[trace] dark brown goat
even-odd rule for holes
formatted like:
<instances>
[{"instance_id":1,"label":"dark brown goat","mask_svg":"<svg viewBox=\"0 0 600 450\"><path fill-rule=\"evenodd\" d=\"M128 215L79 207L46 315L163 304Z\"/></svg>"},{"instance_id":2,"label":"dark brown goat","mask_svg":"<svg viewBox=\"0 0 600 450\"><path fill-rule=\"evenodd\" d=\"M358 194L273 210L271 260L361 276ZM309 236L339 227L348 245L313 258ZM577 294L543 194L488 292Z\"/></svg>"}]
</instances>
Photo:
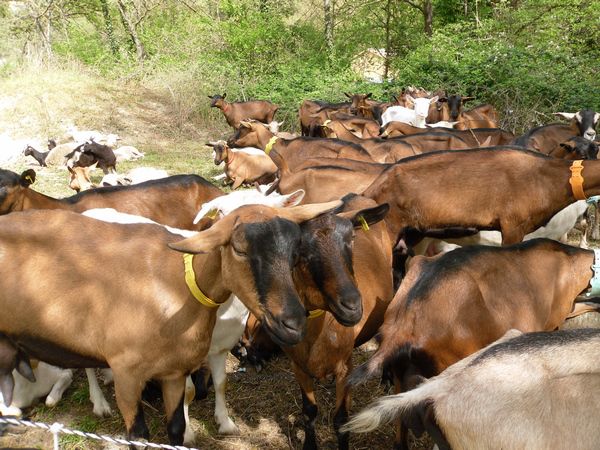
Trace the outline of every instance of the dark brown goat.
<instances>
[{"instance_id":1,"label":"dark brown goat","mask_svg":"<svg viewBox=\"0 0 600 450\"><path fill-rule=\"evenodd\" d=\"M45 161L49 151L45 152L41 152L37 150L30 145L26 145L28 146L24 149L23 155L26 156L31 156L43 167L47 167L47 165Z\"/></svg>"},{"instance_id":2,"label":"dark brown goat","mask_svg":"<svg viewBox=\"0 0 600 450\"><path fill-rule=\"evenodd\" d=\"M287 346L281 347L292 361L292 367L301 389L305 432L304 448L317 448L317 442L314 426L318 410L315 396L314 379L321 380L333 375L336 383L336 401L333 421L338 440L338 447L343 450L348 448L348 435L339 431L339 427L347 421L350 404L350 393L345 381L352 368L352 349L373 337L382 322L386 308L393 295L391 263L391 243L384 223L375 223L382 219L388 207L378 206L372 200L351 196L345 200L344 209L356 228L351 269L362 298L363 312L361 322L351 327L342 325L328 312L307 321L307 331L303 340L293 347ZM301 278L312 281L302 283L298 291L307 309L323 308L329 294L323 287L330 283L314 261L300 258L299 273L307 273ZM331 221L332 214L305 223L302 233L301 254L313 254L322 244L324 233L316 230L330 228L329 233L335 233L335 226L327 227L322 221ZM349 255L339 255L341 260ZM318 278L313 275L320 272ZM356 214L360 210L365 212Z\"/></svg>"},{"instance_id":3,"label":"dark brown goat","mask_svg":"<svg viewBox=\"0 0 600 450\"><path fill-rule=\"evenodd\" d=\"M374 162L366 150L359 145L344 141L332 139L300 137L291 140L276 137L265 125L258 122L248 122L244 121L233 137L229 139L228 144L233 147L255 147L263 149L267 154L276 149L280 156L284 158L288 165L292 170L308 158L321 157L347 158L362 161Z\"/></svg>"},{"instance_id":4,"label":"dark brown goat","mask_svg":"<svg viewBox=\"0 0 600 450\"><path fill-rule=\"evenodd\" d=\"M61 209L79 212L94 208L113 208L121 212L144 216L162 224L189 230L202 230L207 224L206 220L196 226L192 223L203 203L223 194L221 190L197 175L178 175L128 186L105 187L88 190L64 199L56 199L37 192L29 188L35 180L35 171L28 169L20 175L7 170L0 169L0 214L33 209Z\"/></svg>"},{"instance_id":5,"label":"dark brown goat","mask_svg":"<svg viewBox=\"0 0 600 450\"><path fill-rule=\"evenodd\" d=\"M584 109L576 113L556 113L556 115L571 120L570 124L564 124L556 123L533 128L514 140L514 144L538 151L547 154L552 151L563 142L574 136L581 136L591 141L594 140L596 133L595 129L600 119L600 114L588 109Z\"/></svg>"},{"instance_id":6,"label":"dark brown goat","mask_svg":"<svg viewBox=\"0 0 600 450\"><path fill-rule=\"evenodd\" d=\"M278 110L279 106L265 100L250 101L244 102L229 102L225 101L226 93L222 95L216 94L212 96L208 96L211 100L211 107L217 107L221 110L227 121L227 123L235 129L239 128L241 121L250 119L254 119L266 123L272 122L275 114Z\"/></svg>"},{"instance_id":7,"label":"dark brown goat","mask_svg":"<svg viewBox=\"0 0 600 450\"><path fill-rule=\"evenodd\" d=\"M572 247L549 239L536 239L505 248L480 246L464 247L434 258L416 257L411 264L407 274L386 313L381 331L381 344L374 356L351 375L351 383L356 384L384 371L393 374L396 393L411 389L423 379L437 375L449 366L491 343L513 328L525 332L555 330L568 317L588 310L587 306L574 304L577 296L586 290L592 275L593 251ZM400 449L407 450L406 433L402 433Z\"/></svg>"},{"instance_id":8,"label":"dark brown goat","mask_svg":"<svg viewBox=\"0 0 600 450\"><path fill-rule=\"evenodd\" d=\"M590 141L580 136L575 136L561 143L548 154L553 157L571 160L582 160L597 159L598 149L598 144L592 141Z\"/></svg>"},{"instance_id":9,"label":"dark brown goat","mask_svg":"<svg viewBox=\"0 0 600 450\"><path fill-rule=\"evenodd\" d=\"M30 356L64 367L109 367L113 370L117 402L124 419L129 438L149 438L141 407L141 390L149 379L160 380L165 405L169 439L172 444L182 445L184 432L183 399L186 375L199 367L208 352L217 309L202 305L192 294L185 280L183 252L196 254L192 262L196 287L216 303L224 303L233 292L262 322L280 345L293 345L302 339L306 324L306 312L294 287L291 272L300 237L299 224L339 205L335 203L278 210L257 205L242 207L204 231L184 240L159 225L123 225L103 222L65 211L28 211L0 217L1 266L0 273L0 333L7 336ZM51 268L52 276L40 276ZM96 269L110 267L110 272ZM57 316L62 320L47 320Z\"/></svg>"},{"instance_id":10,"label":"dark brown goat","mask_svg":"<svg viewBox=\"0 0 600 450\"><path fill-rule=\"evenodd\" d=\"M569 184L571 162L553 158L534 152L512 147L492 147L483 149L431 153L404 159L389 168L362 194L380 203L389 203L391 209L385 221L401 247L407 244L405 239L410 231L422 232L433 229L442 229L450 227L475 228L482 230L501 230L503 244L519 243L526 234L545 224L553 215L576 200ZM600 162L594 160L585 162L583 173L585 194L589 196L600 194Z\"/></svg>"},{"instance_id":11,"label":"dark brown goat","mask_svg":"<svg viewBox=\"0 0 600 450\"><path fill-rule=\"evenodd\" d=\"M496 128L498 125L498 116L497 112L493 106L489 104L483 104L466 111L462 108L465 102L473 99L473 97L464 97L460 95L452 95L438 99L441 102L446 102L448 110L448 119L442 119L454 122L458 122L457 129L484 128Z\"/></svg>"},{"instance_id":12,"label":"dark brown goat","mask_svg":"<svg viewBox=\"0 0 600 450\"><path fill-rule=\"evenodd\" d=\"M70 153L65 156L67 161L67 166L74 167L89 167L95 164L106 174L116 172L116 157L111 147L97 143L92 140L78 146Z\"/></svg>"}]
</instances>

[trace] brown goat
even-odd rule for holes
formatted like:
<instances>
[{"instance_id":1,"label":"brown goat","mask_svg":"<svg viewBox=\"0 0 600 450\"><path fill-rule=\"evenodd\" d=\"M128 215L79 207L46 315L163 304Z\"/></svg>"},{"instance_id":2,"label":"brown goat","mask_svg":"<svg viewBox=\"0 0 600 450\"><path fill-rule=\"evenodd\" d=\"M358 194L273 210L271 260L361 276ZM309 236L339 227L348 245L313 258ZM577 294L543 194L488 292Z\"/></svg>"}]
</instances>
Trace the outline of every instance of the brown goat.
<instances>
[{"instance_id":1,"label":"brown goat","mask_svg":"<svg viewBox=\"0 0 600 450\"><path fill-rule=\"evenodd\" d=\"M312 158L305 161L291 170L285 159L281 157L277 151L273 149L271 156L279 170L279 176L273 188L277 188L278 192L285 194L301 189L305 190L304 203L308 204L326 199L338 199L351 192L360 192L370 186L374 181L390 165L351 160L343 158Z\"/></svg>"},{"instance_id":2,"label":"brown goat","mask_svg":"<svg viewBox=\"0 0 600 450\"><path fill-rule=\"evenodd\" d=\"M149 438L141 407L141 391L146 381L153 379L161 381L170 443L180 446L184 440L183 396L186 376L199 367L208 352L217 309L202 304L193 296L186 282L182 252L196 254L192 262L196 287L216 303L222 303L233 293L261 320L274 339L282 345L293 345L303 338L307 315L294 288L291 270L300 239L300 229L298 225L340 204L335 202L279 210L255 205L240 208L205 231L184 240L157 225L125 225L102 222L66 211L29 211L0 217L1 276L0 281L0 331L30 356L63 367L109 367L113 370L117 403L124 419L129 439ZM98 267L111 267L111 271L98 271ZM36 282L27 282L34 273Z\"/></svg>"},{"instance_id":3,"label":"brown goat","mask_svg":"<svg viewBox=\"0 0 600 450\"><path fill-rule=\"evenodd\" d=\"M418 134L405 136L393 139L384 139L378 138L362 139L358 138L351 133L341 124L337 123L333 123L330 129L329 124L325 127L331 138L337 136L337 137L361 145L371 156L374 161L382 163L392 163L411 156L434 151L468 149L474 146L462 138L454 134L441 131L425 131Z\"/></svg>"},{"instance_id":4,"label":"brown goat","mask_svg":"<svg viewBox=\"0 0 600 450\"><path fill-rule=\"evenodd\" d=\"M362 138L367 138L378 137L380 128L380 124L375 120L339 113L337 114L332 114L330 120L324 122L322 126L325 127L334 122L339 122L357 137Z\"/></svg>"},{"instance_id":5,"label":"brown goat","mask_svg":"<svg viewBox=\"0 0 600 450\"><path fill-rule=\"evenodd\" d=\"M250 101L244 102L228 102L225 100L226 92L222 95L216 94L212 96L208 96L211 100L211 107L216 107L220 109L225 117L228 124L235 129L239 128L241 121L250 119L254 119L266 123L273 121L274 116L277 111L279 106L265 100Z\"/></svg>"},{"instance_id":6,"label":"brown goat","mask_svg":"<svg viewBox=\"0 0 600 450\"><path fill-rule=\"evenodd\" d=\"M511 244L520 242L526 234L545 224L556 213L576 200L569 184L571 162L548 157L539 153L511 147L493 147L482 149L430 153L405 159L388 168L363 194L381 203L389 203L391 208L386 221L401 248L407 244L406 238L411 231L423 232L428 230L452 227L472 228L502 231L502 244ZM583 174L586 196L600 194L600 162L594 160L585 162Z\"/></svg>"},{"instance_id":7,"label":"brown goat","mask_svg":"<svg viewBox=\"0 0 600 450\"><path fill-rule=\"evenodd\" d=\"M463 130L446 128L438 127L440 128L429 128L429 132L449 133L460 138L464 141L472 148L484 146L490 146L507 145L513 142L515 138L513 134L505 130L497 128L476 128ZM380 137L387 138L399 138L409 135L423 133L423 129L399 122L390 122L381 129Z\"/></svg>"},{"instance_id":8,"label":"brown goat","mask_svg":"<svg viewBox=\"0 0 600 450\"><path fill-rule=\"evenodd\" d=\"M35 171L28 169L20 175L7 170L0 169L0 214L33 209L60 209L81 212L94 208L113 208L121 212L143 216L162 224L189 230L202 230L207 224L206 220L194 226L193 221L202 204L218 196L223 195L222 191L198 175L178 175L128 186L102 187L85 191L67 198L57 199L44 195L29 188L35 180Z\"/></svg>"},{"instance_id":9,"label":"brown goat","mask_svg":"<svg viewBox=\"0 0 600 450\"><path fill-rule=\"evenodd\" d=\"M206 145L213 148L215 156L214 161L216 166L224 162L225 164L224 172L229 179L233 181L232 189L234 190L241 186L244 182L248 183L257 182L261 184L271 183L274 180L277 169L271 158L264 153L258 154L250 154L243 151L235 151L230 148L225 141L208 142Z\"/></svg>"},{"instance_id":10,"label":"brown goat","mask_svg":"<svg viewBox=\"0 0 600 450\"><path fill-rule=\"evenodd\" d=\"M299 119L301 127L302 136L317 137L325 137L322 133L321 126L323 122L329 119L331 114L335 112L350 113L351 103L341 103L333 104L321 101L313 100L304 100L299 109Z\"/></svg>"},{"instance_id":11,"label":"brown goat","mask_svg":"<svg viewBox=\"0 0 600 450\"><path fill-rule=\"evenodd\" d=\"M301 387L305 435L304 448L317 448L314 424L318 411L314 388L314 379L322 380L333 374L336 384L336 402L333 422L340 449L348 449L348 434L339 433L339 427L347 421L350 404L350 393L345 381L352 368L351 356L354 347L360 345L373 337L382 322L388 304L393 296L391 243L384 223L377 223L387 211L387 207L377 207L376 203L361 197L351 197L345 200L345 209L351 217L356 231L352 261L353 273L362 298L363 312L361 321L353 327L342 326L329 312L307 320L307 331L303 340L293 347L287 346L281 347L291 360L296 379ZM314 281L303 284L298 291L307 309L320 308L325 300L320 286ZM302 232L301 253L313 254L312 248L320 246L323 238L316 230L324 228L319 217ZM309 273L309 267L313 262L301 258L299 271ZM354 211L372 208L360 216L364 221L359 220ZM304 279L320 281L306 275ZM328 283L326 277L322 277L322 283Z\"/></svg>"},{"instance_id":12,"label":"brown goat","mask_svg":"<svg viewBox=\"0 0 600 450\"><path fill-rule=\"evenodd\" d=\"M594 140L596 133L595 129L600 119L600 114L593 111L584 109L576 113L556 113L556 115L571 120L570 125L557 123L533 128L514 140L514 145L518 145L547 154L552 151L561 143L575 136L582 136L591 141Z\"/></svg>"},{"instance_id":13,"label":"brown goat","mask_svg":"<svg viewBox=\"0 0 600 450\"><path fill-rule=\"evenodd\" d=\"M285 159L289 167L293 169L308 158L321 157L345 158L363 161L374 162L366 150L359 145L349 142L331 139L304 137L300 137L290 140L278 138L263 125L257 122L243 122L233 137L228 140L228 145L235 147L255 147L263 149L267 153L275 149Z\"/></svg>"},{"instance_id":14,"label":"brown goat","mask_svg":"<svg viewBox=\"0 0 600 450\"><path fill-rule=\"evenodd\" d=\"M549 239L536 239L505 248L478 246L461 248L434 258L416 257L411 264L407 274L386 313L381 331L381 345L372 358L351 375L351 383L356 384L383 371L393 374L396 393L411 389L423 379L437 375L449 366L491 343L513 328L525 332L555 330L567 317L586 311L588 307L575 306L575 298L586 289L592 276L593 252L573 247ZM406 433L401 433L399 448L407 450Z\"/></svg>"},{"instance_id":15,"label":"brown goat","mask_svg":"<svg viewBox=\"0 0 600 450\"><path fill-rule=\"evenodd\" d=\"M463 108L463 104L467 101L471 100L475 97L464 97L460 95L451 95L446 97L442 97L438 100L446 104L448 119L441 119L459 123L456 126L457 129L482 128L496 128L498 124L498 115L494 107L489 104L483 104L466 111Z\"/></svg>"}]
</instances>

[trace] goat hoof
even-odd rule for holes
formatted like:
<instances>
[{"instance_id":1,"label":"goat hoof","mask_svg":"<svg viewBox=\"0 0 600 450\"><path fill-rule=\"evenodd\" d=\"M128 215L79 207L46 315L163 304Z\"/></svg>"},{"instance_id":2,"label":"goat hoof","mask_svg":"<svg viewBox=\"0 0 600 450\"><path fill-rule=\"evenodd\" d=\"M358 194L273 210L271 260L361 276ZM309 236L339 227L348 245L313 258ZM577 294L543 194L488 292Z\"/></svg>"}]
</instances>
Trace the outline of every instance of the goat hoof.
<instances>
[{"instance_id":1,"label":"goat hoof","mask_svg":"<svg viewBox=\"0 0 600 450\"><path fill-rule=\"evenodd\" d=\"M100 417L111 417L113 413L112 414L112 410L110 406L107 402L102 402L101 404L97 405L94 406L93 411L94 414Z\"/></svg>"},{"instance_id":2,"label":"goat hoof","mask_svg":"<svg viewBox=\"0 0 600 450\"><path fill-rule=\"evenodd\" d=\"M8 406L0 405L0 415L5 416L10 416L19 418L22 417L22 413L21 409L15 406Z\"/></svg>"},{"instance_id":3,"label":"goat hoof","mask_svg":"<svg viewBox=\"0 0 600 450\"><path fill-rule=\"evenodd\" d=\"M239 435L240 431L237 425L228 417L227 420L222 423L219 424L219 431L218 429L219 434L224 435Z\"/></svg>"},{"instance_id":4,"label":"goat hoof","mask_svg":"<svg viewBox=\"0 0 600 450\"><path fill-rule=\"evenodd\" d=\"M185 431L183 444L186 446L193 446L195 443L196 438L194 432L188 424Z\"/></svg>"}]
</instances>

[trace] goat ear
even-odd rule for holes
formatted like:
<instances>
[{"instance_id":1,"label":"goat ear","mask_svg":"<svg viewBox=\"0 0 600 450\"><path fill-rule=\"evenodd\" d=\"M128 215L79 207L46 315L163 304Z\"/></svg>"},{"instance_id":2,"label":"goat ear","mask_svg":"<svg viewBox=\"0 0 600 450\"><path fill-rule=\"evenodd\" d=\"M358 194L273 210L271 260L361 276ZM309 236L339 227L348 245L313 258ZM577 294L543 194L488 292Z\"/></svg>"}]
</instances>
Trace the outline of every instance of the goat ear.
<instances>
[{"instance_id":1,"label":"goat ear","mask_svg":"<svg viewBox=\"0 0 600 450\"><path fill-rule=\"evenodd\" d=\"M213 96L208 95L207 97L212 100L213 98Z\"/></svg>"},{"instance_id":2,"label":"goat ear","mask_svg":"<svg viewBox=\"0 0 600 450\"><path fill-rule=\"evenodd\" d=\"M206 146L215 148L213 147L217 144L214 142L207 142L205 145Z\"/></svg>"},{"instance_id":3,"label":"goat ear","mask_svg":"<svg viewBox=\"0 0 600 450\"><path fill-rule=\"evenodd\" d=\"M344 91L344 95L349 98L351 98L353 97L349 94L345 92Z\"/></svg>"},{"instance_id":4,"label":"goat ear","mask_svg":"<svg viewBox=\"0 0 600 450\"><path fill-rule=\"evenodd\" d=\"M568 151L574 151L575 147L574 145L573 145L569 142L563 142L559 144L559 145L564 148Z\"/></svg>"},{"instance_id":5,"label":"goat ear","mask_svg":"<svg viewBox=\"0 0 600 450\"><path fill-rule=\"evenodd\" d=\"M252 127L250 122L248 121L240 121L240 127L249 128L251 128Z\"/></svg>"},{"instance_id":6,"label":"goat ear","mask_svg":"<svg viewBox=\"0 0 600 450\"><path fill-rule=\"evenodd\" d=\"M437 96L435 96L430 99L430 103L436 103L438 101L439 97L440 96L435 95Z\"/></svg>"},{"instance_id":7,"label":"goat ear","mask_svg":"<svg viewBox=\"0 0 600 450\"><path fill-rule=\"evenodd\" d=\"M338 213L338 216L346 218L350 220L355 228L363 227L367 229L367 225L372 225L377 223L384 219L390 208L388 204L385 203L377 206L365 209Z\"/></svg>"},{"instance_id":8,"label":"goat ear","mask_svg":"<svg viewBox=\"0 0 600 450\"><path fill-rule=\"evenodd\" d=\"M448 102L448 98L445 96L443 96L438 98L438 102L442 103L444 102Z\"/></svg>"},{"instance_id":9,"label":"goat ear","mask_svg":"<svg viewBox=\"0 0 600 450\"><path fill-rule=\"evenodd\" d=\"M462 97L462 103L464 103L468 101L472 100L476 97L469 96L465 96L467 97Z\"/></svg>"},{"instance_id":10,"label":"goat ear","mask_svg":"<svg viewBox=\"0 0 600 450\"><path fill-rule=\"evenodd\" d=\"M405 97L405 99L413 103L415 102L415 100L410 94L406 94Z\"/></svg>"},{"instance_id":11,"label":"goat ear","mask_svg":"<svg viewBox=\"0 0 600 450\"><path fill-rule=\"evenodd\" d=\"M172 249L180 252L196 254L203 253L208 253L228 243L234 230L238 215L229 215L218 221L209 228L192 237L173 243L167 245Z\"/></svg>"},{"instance_id":12,"label":"goat ear","mask_svg":"<svg viewBox=\"0 0 600 450\"><path fill-rule=\"evenodd\" d=\"M221 96L224 100L227 94L225 93L222 94L224 95Z\"/></svg>"},{"instance_id":13,"label":"goat ear","mask_svg":"<svg viewBox=\"0 0 600 450\"><path fill-rule=\"evenodd\" d=\"M28 187L35 182L36 177L36 173L33 169L29 169L21 173L21 185L25 187Z\"/></svg>"},{"instance_id":14,"label":"goat ear","mask_svg":"<svg viewBox=\"0 0 600 450\"><path fill-rule=\"evenodd\" d=\"M555 116L561 117L568 120L575 118L576 113L557 112L558 113L554 113Z\"/></svg>"},{"instance_id":15,"label":"goat ear","mask_svg":"<svg viewBox=\"0 0 600 450\"><path fill-rule=\"evenodd\" d=\"M372 92L370 93L368 93L365 98L371 98L372 94Z\"/></svg>"},{"instance_id":16,"label":"goat ear","mask_svg":"<svg viewBox=\"0 0 600 450\"><path fill-rule=\"evenodd\" d=\"M302 205L289 208L277 208L278 216L292 221L296 223L301 223L333 210L344 203L340 200L334 200L334 201L323 203Z\"/></svg>"},{"instance_id":17,"label":"goat ear","mask_svg":"<svg viewBox=\"0 0 600 450\"><path fill-rule=\"evenodd\" d=\"M305 195L305 191L302 189L300 189L290 194L282 196L283 198L283 203L280 207L292 207L297 205L301 202Z\"/></svg>"}]
</instances>

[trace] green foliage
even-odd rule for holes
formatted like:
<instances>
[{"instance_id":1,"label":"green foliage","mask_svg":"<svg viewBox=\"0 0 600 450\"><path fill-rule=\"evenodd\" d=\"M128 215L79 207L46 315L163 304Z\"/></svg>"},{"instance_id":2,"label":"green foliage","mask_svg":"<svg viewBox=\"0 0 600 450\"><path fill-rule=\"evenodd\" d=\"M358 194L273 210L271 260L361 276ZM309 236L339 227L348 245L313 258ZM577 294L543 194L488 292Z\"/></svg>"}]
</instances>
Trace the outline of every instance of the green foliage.
<instances>
[{"instance_id":1,"label":"green foliage","mask_svg":"<svg viewBox=\"0 0 600 450\"><path fill-rule=\"evenodd\" d=\"M136 79L149 86L163 91L170 99L176 126L222 120L216 112L208 107L207 95L226 92L231 100L267 98L281 105L278 117L285 119L288 127L295 128L297 107L304 98L344 101L343 92L373 92L375 98L387 100L408 84L476 96L478 101L494 103L502 116L504 125L515 131L549 121L553 110L575 110L584 107L600 109L597 93L600 68L600 28L596 25L600 12L600 2L547 0L469 0L465 1L433 0L433 35L430 39L423 33L423 13L404 1L367 0L349 0L335 4L334 46L329 50L324 39L322 2L290 0L198 0L192 9L184 3L165 2L150 10L137 22L137 32L148 56L142 64L136 59L128 32L124 27L114 0L108 0L111 27L118 53L114 53L108 38L109 32L98 0L86 0L86 7L75 10L69 19L51 18L58 32L53 36L53 52L62 58L75 59L109 77ZM366 83L351 68L354 58L367 48L387 48L393 82L381 84ZM0 15L0 34L7 34L16 21L4 7ZM0 68L0 76L11 71L10 64ZM125 0L131 12L133 3L144 3L137 0ZM3 54L15 44L0 46ZM73 3L58 1L66 8ZM425 0L413 0L414 4L423 4Z\"/></svg>"}]
</instances>

